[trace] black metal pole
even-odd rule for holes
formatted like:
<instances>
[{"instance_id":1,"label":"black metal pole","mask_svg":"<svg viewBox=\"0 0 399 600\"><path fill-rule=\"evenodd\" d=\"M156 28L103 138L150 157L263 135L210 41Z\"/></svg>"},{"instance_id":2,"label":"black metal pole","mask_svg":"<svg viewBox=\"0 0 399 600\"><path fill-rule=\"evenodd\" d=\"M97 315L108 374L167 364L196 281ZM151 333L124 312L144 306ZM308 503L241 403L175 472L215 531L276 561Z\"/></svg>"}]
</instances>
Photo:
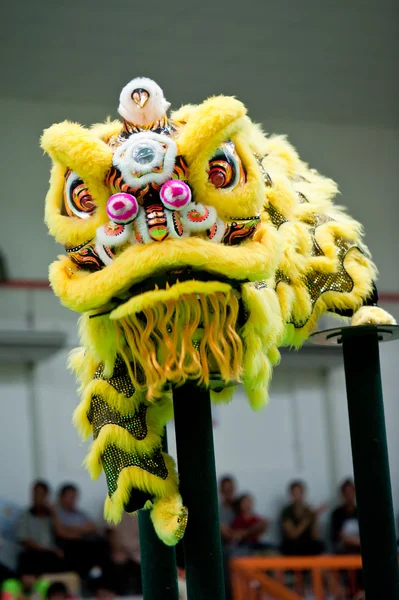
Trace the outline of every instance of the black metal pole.
<instances>
[{"instance_id":1,"label":"black metal pole","mask_svg":"<svg viewBox=\"0 0 399 600\"><path fill-rule=\"evenodd\" d=\"M355 483L357 495L358 514L366 598L370 600L399 600L399 581L398 558L387 447L377 331L371 331L366 334L354 327L342 331L343 350Z\"/></svg>"},{"instance_id":2,"label":"black metal pole","mask_svg":"<svg viewBox=\"0 0 399 600\"><path fill-rule=\"evenodd\" d=\"M211 408L209 391L198 387L191 383L187 383L174 391L174 411L178 465L180 481L180 488L184 503L188 509L188 520L187 529L183 540L188 600L225 600L225 595L216 479Z\"/></svg>"},{"instance_id":3,"label":"black metal pole","mask_svg":"<svg viewBox=\"0 0 399 600\"><path fill-rule=\"evenodd\" d=\"M144 600L179 600L177 577L177 573L175 549L167 546L157 537L148 510L139 510L139 527L143 596ZM166 431L163 440L163 450L167 451Z\"/></svg>"}]
</instances>

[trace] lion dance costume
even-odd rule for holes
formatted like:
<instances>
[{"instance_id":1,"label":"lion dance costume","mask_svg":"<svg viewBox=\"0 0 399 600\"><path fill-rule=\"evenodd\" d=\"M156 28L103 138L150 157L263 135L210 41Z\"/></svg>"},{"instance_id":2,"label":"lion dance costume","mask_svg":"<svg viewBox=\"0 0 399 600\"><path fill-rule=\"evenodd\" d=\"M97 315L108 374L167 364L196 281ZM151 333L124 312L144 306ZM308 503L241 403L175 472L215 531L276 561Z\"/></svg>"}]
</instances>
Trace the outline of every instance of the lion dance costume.
<instances>
[{"instance_id":1,"label":"lion dance costume","mask_svg":"<svg viewBox=\"0 0 399 600\"><path fill-rule=\"evenodd\" d=\"M178 479L173 459L161 450L163 428L172 415L171 388L190 380L211 388L214 402L230 400L230 385L242 381L252 408L259 409L266 403L268 384L282 344L299 347L311 332L320 316L327 311L351 317L353 324L394 322L390 315L378 307L375 286L376 270L362 241L362 227L331 202L337 191L336 184L308 167L282 136L267 137L246 115L245 106L233 97L212 97L199 106L188 105L166 117L169 106L159 86L148 78L135 78L121 91L119 112L124 121L108 121L87 129L71 121L53 125L43 133L42 146L54 162L44 216L50 232L67 250L50 268L50 282L64 305L82 314L79 327L82 347L72 353L70 361L80 381L82 399L73 418L83 437L94 436L86 463L93 478L105 472L109 491L105 506L106 518L117 523L123 513L149 508L156 533L166 544L173 545L183 536L188 516L178 490Z\"/></svg>"}]
</instances>

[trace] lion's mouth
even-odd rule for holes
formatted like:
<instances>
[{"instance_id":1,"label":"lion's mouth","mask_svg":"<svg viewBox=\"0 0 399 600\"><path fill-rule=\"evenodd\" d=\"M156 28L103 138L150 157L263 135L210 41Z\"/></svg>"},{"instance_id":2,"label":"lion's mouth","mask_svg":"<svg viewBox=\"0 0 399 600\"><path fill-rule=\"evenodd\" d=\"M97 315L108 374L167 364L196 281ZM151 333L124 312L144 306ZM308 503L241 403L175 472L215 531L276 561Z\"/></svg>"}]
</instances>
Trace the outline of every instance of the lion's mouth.
<instances>
[{"instance_id":1,"label":"lion's mouth","mask_svg":"<svg viewBox=\"0 0 399 600\"><path fill-rule=\"evenodd\" d=\"M236 280L238 279L231 279L221 274L216 274L205 271L197 271L189 267L160 273L148 278L144 281L136 284L131 287L128 292L130 297L140 295L149 291L161 289L168 289L174 285L186 281L199 281L203 282L216 281L229 284L233 288L237 289L244 283L248 282L248 279Z\"/></svg>"},{"instance_id":2,"label":"lion's mouth","mask_svg":"<svg viewBox=\"0 0 399 600\"><path fill-rule=\"evenodd\" d=\"M221 274L211 273L205 270L201 271L193 269L189 266L184 268L171 270L157 273L140 282L133 285L127 290L117 294L111 298L109 303L106 308L91 315L92 318L106 314L111 314L121 316L124 312L130 312L122 307L129 305L131 307L135 305L134 299L147 294L157 292L168 292L174 287L178 287L187 282L193 286L198 285L198 291L202 290L206 286L214 284L220 287L220 292L228 289L233 290L236 296L240 296L240 289L242 284L250 282L248 278L237 279L233 279ZM123 310L117 310L120 306Z\"/></svg>"},{"instance_id":3,"label":"lion's mouth","mask_svg":"<svg viewBox=\"0 0 399 600\"><path fill-rule=\"evenodd\" d=\"M60 297L65 305L79 312L102 311L107 306L119 306L135 299L136 303L142 302L151 295L161 300L176 295L179 290L181 294L192 293L212 293L217 291L238 290L245 282L267 280L275 270L278 253L270 253L271 239L264 243L262 235L258 238L247 240L241 244L229 246L210 242L199 237L189 237L179 240L166 240L160 243L130 245L116 256L108 266L91 272L75 263L70 255L53 264L50 273L53 288Z\"/></svg>"}]
</instances>

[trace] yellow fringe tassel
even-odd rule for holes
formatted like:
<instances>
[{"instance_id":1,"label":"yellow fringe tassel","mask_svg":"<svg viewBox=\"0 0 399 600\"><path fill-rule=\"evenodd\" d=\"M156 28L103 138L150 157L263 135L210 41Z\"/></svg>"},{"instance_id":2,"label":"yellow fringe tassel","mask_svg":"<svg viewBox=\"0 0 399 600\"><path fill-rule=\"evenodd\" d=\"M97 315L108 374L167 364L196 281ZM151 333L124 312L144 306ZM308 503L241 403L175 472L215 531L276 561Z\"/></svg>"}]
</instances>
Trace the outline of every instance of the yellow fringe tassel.
<instances>
[{"instance_id":1,"label":"yellow fringe tassel","mask_svg":"<svg viewBox=\"0 0 399 600\"><path fill-rule=\"evenodd\" d=\"M239 307L238 301L233 293L216 292L211 294L191 294L182 296L179 300L170 300L147 307L140 314L131 314L115 322L117 347L126 364L133 384L136 390L147 391L147 399L152 400L161 396L164 385L168 382L181 383L188 379L197 380L201 384L209 385L210 373L215 372L220 373L224 382L240 381L242 370L242 342L236 330Z\"/></svg>"}]
</instances>

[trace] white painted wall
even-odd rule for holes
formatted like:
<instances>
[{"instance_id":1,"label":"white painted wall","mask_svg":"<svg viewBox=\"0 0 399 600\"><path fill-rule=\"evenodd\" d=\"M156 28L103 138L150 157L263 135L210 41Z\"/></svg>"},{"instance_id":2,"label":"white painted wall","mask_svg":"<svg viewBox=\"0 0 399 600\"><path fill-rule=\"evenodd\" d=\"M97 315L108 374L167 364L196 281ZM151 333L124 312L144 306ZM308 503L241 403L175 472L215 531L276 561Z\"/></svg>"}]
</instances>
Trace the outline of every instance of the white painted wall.
<instances>
[{"instance_id":1,"label":"white painted wall","mask_svg":"<svg viewBox=\"0 0 399 600\"><path fill-rule=\"evenodd\" d=\"M0 366L0 407L1 412L0 425L0 496L9 500L16 500L25 502L27 497L27 483L31 481L33 474L32 450L33 444L30 425L31 412L28 382L28 368L24 365Z\"/></svg>"}]
</instances>

